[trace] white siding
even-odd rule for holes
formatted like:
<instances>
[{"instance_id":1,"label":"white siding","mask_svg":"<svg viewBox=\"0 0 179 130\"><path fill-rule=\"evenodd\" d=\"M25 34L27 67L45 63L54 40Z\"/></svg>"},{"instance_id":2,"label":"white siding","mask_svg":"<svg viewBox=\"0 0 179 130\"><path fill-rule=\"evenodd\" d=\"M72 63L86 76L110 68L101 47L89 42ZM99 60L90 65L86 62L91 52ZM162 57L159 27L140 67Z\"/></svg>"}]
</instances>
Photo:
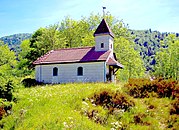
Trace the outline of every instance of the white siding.
<instances>
[{"instance_id":1,"label":"white siding","mask_svg":"<svg viewBox=\"0 0 179 130\"><path fill-rule=\"evenodd\" d=\"M36 68L36 80L46 83L59 83L76 82L105 82L106 80L106 63L104 62L90 62L86 63L78 63L60 64L42 65L41 64L41 69L40 68L40 65L37 65ZM78 76L77 73L77 68L79 67L83 67L83 76ZM58 68L58 76L53 76L53 68L56 67ZM41 76L40 74L40 70L41 70Z\"/></svg>"},{"instance_id":2,"label":"white siding","mask_svg":"<svg viewBox=\"0 0 179 130\"><path fill-rule=\"evenodd\" d=\"M35 79L40 82L41 82L40 75L41 74L40 69L40 65L36 65L35 68Z\"/></svg>"},{"instance_id":3,"label":"white siding","mask_svg":"<svg viewBox=\"0 0 179 130\"><path fill-rule=\"evenodd\" d=\"M113 48L113 38L109 35L98 35L100 36L95 36L95 40L96 44L95 47L95 51L104 51L111 50L112 52ZM101 48L101 43L104 43L104 48Z\"/></svg>"}]
</instances>

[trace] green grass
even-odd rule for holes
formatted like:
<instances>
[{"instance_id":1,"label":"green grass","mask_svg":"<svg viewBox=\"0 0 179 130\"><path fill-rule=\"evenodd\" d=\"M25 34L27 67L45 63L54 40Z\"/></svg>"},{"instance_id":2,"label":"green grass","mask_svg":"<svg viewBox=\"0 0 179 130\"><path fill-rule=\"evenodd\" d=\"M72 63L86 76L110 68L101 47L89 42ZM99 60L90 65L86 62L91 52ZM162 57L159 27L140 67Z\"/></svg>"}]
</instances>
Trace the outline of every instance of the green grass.
<instances>
[{"instance_id":1,"label":"green grass","mask_svg":"<svg viewBox=\"0 0 179 130\"><path fill-rule=\"evenodd\" d=\"M94 93L94 92L103 88L119 89L119 86L111 84L99 84L74 84L52 85L48 85L40 87L20 89L17 95L18 101L13 107L13 114L1 121L5 121L5 129L15 128L16 129L60 129L64 128L83 129L105 129L105 127L95 123L87 118L87 117L81 114L82 103L82 99L83 99Z\"/></svg>"},{"instance_id":2,"label":"green grass","mask_svg":"<svg viewBox=\"0 0 179 130\"><path fill-rule=\"evenodd\" d=\"M6 117L0 121L0 124L5 124L3 129L7 130L11 129L24 130L32 129L41 130L63 130L67 129L80 130L92 130L119 129L123 128L135 130L140 130L147 129L151 130L162 129L169 129L168 124L170 117L169 111L170 105L171 100L167 98L155 98L155 97L140 99L133 99L136 105L130 111L113 113L109 115L107 110L100 106L95 106L83 100L93 95L96 92L102 89L107 88L115 91L117 90L122 91L123 84L115 84L93 83L86 83L88 84L78 83L80 84L75 83L75 84L49 85L43 86L39 86L32 88L22 88L16 93L17 97L17 103L14 103L13 106L12 114ZM103 119L107 119L106 123L102 124L97 123L93 120L88 118L83 111L89 111L94 109L98 110L99 114L98 116ZM136 118L140 118L136 122Z\"/></svg>"}]
</instances>

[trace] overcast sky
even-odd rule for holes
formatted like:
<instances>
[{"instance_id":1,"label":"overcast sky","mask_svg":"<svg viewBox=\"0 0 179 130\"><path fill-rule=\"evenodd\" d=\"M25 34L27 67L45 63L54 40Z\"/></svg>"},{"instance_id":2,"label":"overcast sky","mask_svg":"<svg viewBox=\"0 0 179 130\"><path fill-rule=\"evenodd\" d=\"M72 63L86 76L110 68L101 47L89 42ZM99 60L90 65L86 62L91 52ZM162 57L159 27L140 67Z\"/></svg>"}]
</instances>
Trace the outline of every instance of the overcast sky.
<instances>
[{"instance_id":1,"label":"overcast sky","mask_svg":"<svg viewBox=\"0 0 179 130\"><path fill-rule=\"evenodd\" d=\"M124 23L129 24L130 29L138 29L138 30L151 28L153 30L157 30L163 32L179 32L179 0L0 0L0 37L13 34L20 33L31 33L35 32L38 28L43 27L59 22L65 18L65 16L69 16L74 19L77 20L81 19L81 16L85 16L88 17L92 12L95 14L99 13L102 14L102 6L106 6L106 12L108 11L114 16L120 20L123 19Z\"/></svg>"}]
</instances>

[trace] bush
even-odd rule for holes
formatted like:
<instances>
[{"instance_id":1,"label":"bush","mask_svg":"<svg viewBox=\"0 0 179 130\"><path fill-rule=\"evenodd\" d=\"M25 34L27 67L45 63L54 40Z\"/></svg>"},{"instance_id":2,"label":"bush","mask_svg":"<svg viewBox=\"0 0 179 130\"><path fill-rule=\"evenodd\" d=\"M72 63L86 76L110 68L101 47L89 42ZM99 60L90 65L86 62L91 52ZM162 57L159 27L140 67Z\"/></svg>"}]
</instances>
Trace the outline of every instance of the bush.
<instances>
[{"instance_id":1,"label":"bush","mask_svg":"<svg viewBox=\"0 0 179 130\"><path fill-rule=\"evenodd\" d=\"M171 115L168 120L167 122L167 124L168 122L167 127L173 130L177 130L179 125L179 120L178 115Z\"/></svg>"},{"instance_id":2,"label":"bush","mask_svg":"<svg viewBox=\"0 0 179 130\"><path fill-rule=\"evenodd\" d=\"M153 80L145 79L129 79L128 84L127 84L123 86L127 88L127 93L135 98L143 98L152 96L156 95L161 98L164 97L172 97L173 99L177 97L179 97L179 86L178 81L170 79L164 79L160 78L158 79Z\"/></svg>"},{"instance_id":3,"label":"bush","mask_svg":"<svg viewBox=\"0 0 179 130\"><path fill-rule=\"evenodd\" d=\"M6 113L3 106L0 106L0 121L2 118Z\"/></svg>"},{"instance_id":4,"label":"bush","mask_svg":"<svg viewBox=\"0 0 179 130\"><path fill-rule=\"evenodd\" d=\"M6 99L8 101L12 101L13 97L13 93L12 95L13 89L13 85L12 81L8 81L5 85L0 86L0 98Z\"/></svg>"},{"instance_id":5,"label":"bush","mask_svg":"<svg viewBox=\"0 0 179 130\"><path fill-rule=\"evenodd\" d=\"M175 114L179 115L179 98L178 98L171 103L170 115Z\"/></svg>"},{"instance_id":6,"label":"bush","mask_svg":"<svg viewBox=\"0 0 179 130\"><path fill-rule=\"evenodd\" d=\"M112 112L116 109L123 109L125 111L129 110L129 109L135 105L133 101L130 99L128 95L120 93L121 92L113 92L110 90L106 89L104 90L103 90L94 94L90 99L92 103L93 104L103 106L105 108L106 108Z\"/></svg>"},{"instance_id":7,"label":"bush","mask_svg":"<svg viewBox=\"0 0 179 130\"><path fill-rule=\"evenodd\" d=\"M3 116L10 114L10 112L12 108L12 102L9 102L5 99L0 99L0 120L1 120Z\"/></svg>"},{"instance_id":8,"label":"bush","mask_svg":"<svg viewBox=\"0 0 179 130\"><path fill-rule=\"evenodd\" d=\"M134 117L134 123L137 124L145 125L149 125L151 124L146 121L144 121L144 118L148 117L147 116L147 114L143 113L139 113L135 115L134 115L133 119Z\"/></svg>"},{"instance_id":9,"label":"bush","mask_svg":"<svg viewBox=\"0 0 179 130\"><path fill-rule=\"evenodd\" d=\"M112 115L116 115L118 113L122 113L126 111L129 111L131 107L132 107L135 105L133 100L131 100L129 96L125 94L120 93L119 91L115 92L110 90L111 89L102 89L102 90L93 94L93 95L86 99L87 101L86 103L84 98L83 100L83 104L86 106L83 109L85 115L90 119L95 121L96 123L103 124L103 125L106 124L110 114ZM89 110L89 106L87 102L92 103L91 107Z\"/></svg>"},{"instance_id":10,"label":"bush","mask_svg":"<svg viewBox=\"0 0 179 130\"><path fill-rule=\"evenodd\" d=\"M30 78L27 78L22 80L22 84L26 87L30 87L38 85L41 85L43 83L38 82L34 79Z\"/></svg>"}]
</instances>

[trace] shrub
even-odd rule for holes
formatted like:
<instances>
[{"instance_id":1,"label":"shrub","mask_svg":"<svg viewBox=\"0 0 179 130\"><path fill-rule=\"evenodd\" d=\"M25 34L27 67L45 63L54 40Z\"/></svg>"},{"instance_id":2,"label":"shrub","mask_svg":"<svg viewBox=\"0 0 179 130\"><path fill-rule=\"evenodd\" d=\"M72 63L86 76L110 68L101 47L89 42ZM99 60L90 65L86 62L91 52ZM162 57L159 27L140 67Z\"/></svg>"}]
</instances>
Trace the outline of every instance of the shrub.
<instances>
[{"instance_id":1,"label":"shrub","mask_svg":"<svg viewBox=\"0 0 179 130\"><path fill-rule=\"evenodd\" d=\"M30 87L38 85L41 85L43 83L38 82L34 79L30 78L26 78L22 80L22 84L26 87Z\"/></svg>"},{"instance_id":2,"label":"shrub","mask_svg":"<svg viewBox=\"0 0 179 130\"><path fill-rule=\"evenodd\" d=\"M12 108L12 102L10 102L5 99L0 99L0 120L1 120L3 116L10 114L10 112Z\"/></svg>"},{"instance_id":3,"label":"shrub","mask_svg":"<svg viewBox=\"0 0 179 130\"><path fill-rule=\"evenodd\" d=\"M3 106L0 106L0 121L2 118L6 113Z\"/></svg>"},{"instance_id":4,"label":"shrub","mask_svg":"<svg viewBox=\"0 0 179 130\"><path fill-rule=\"evenodd\" d=\"M155 88L151 87L151 83L149 79L129 79L128 84L124 85L124 87L126 87L129 94L129 95L135 97L133 98L138 98L138 97L140 98L149 97L149 92L151 92L155 90L153 89Z\"/></svg>"},{"instance_id":5,"label":"shrub","mask_svg":"<svg viewBox=\"0 0 179 130\"><path fill-rule=\"evenodd\" d=\"M178 115L171 115L168 120L167 123L167 127L173 130L177 130L179 125L179 120Z\"/></svg>"},{"instance_id":6,"label":"shrub","mask_svg":"<svg viewBox=\"0 0 179 130\"><path fill-rule=\"evenodd\" d=\"M127 88L127 93L135 98L143 98L152 96L156 95L161 98L164 97L172 97L173 99L177 97L179 97L179 86L178 81L170 79L164 79L160 78L158 79L152 80L152 81L148 79L129 79L128 84L127 84L123 86Z\"/></svg>"},{"instance_id":7,"label":"shrub","mask_svg":"<svg viewBox=\"0 0 179 130\"><path fill-rule=\"evenodd\" d=\"M89 109L89 106L85 100L83 100L83 104L85 104L85 110L83 109L86 116L88 116L89 119L93 120L97 123L102 124L106 124L109 116L110 114L114 115L117 113L122 112L129 111L131 107L132 107L135 105L133 100L130 99L129 95L128 95L121 93L118 91L115 92L110 90L111 89L103 89L98 92L94 93L93 95L86 99L90 103L92 103L92 108Z\"/></svg>"},{"instance_id":8,"label":"shrub","mask_svg":"<svg viewBox=\"0 0 179 130\"><path fill-rule=\"evenodd\" d=\"M175 114L179 115L179 98L175 99L171 104L170 115Z\"/></svg>"},{"instance_id":9,"label":"shrub","mask_svg":"<svg viewBox=\"0 0 179 130\"><path fill-rule=\"evenodd\" d=\"M11 101L13 98L13 93L12 95L13 90L13 86L14 88L12 81L8 81L5 85L0 86L0 98L6 99L7 101Z\"/></svg>"},{"instance_id":10,"label":"shrub","mask_svg":"<svg viewBox=\"0 0 179 130\"><path fill-rule=\"evenodd\" d=\"M116 109L123 109L124 111L128 110L133 106L135 105L133 101L130 99L128 95L124 94L121 93L117 91L118 92L114 92L110 90L106 89L104 90L103 90L94 94L92 97L90 97L92 104L103 106L105 108L106 108L112 112Z\"/></svg>"}]
</instances>

